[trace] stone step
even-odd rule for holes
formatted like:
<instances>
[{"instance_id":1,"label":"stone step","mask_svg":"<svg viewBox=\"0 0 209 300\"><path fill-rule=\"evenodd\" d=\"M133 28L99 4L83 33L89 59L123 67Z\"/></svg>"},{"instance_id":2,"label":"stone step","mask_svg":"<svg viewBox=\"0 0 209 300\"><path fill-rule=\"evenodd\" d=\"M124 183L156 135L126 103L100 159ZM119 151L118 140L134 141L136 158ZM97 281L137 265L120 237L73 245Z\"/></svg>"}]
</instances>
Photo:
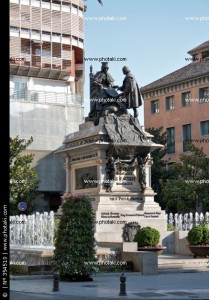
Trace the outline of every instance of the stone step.
<instances>
[{"instance_id":1,"label":"stone step","mask_svg":"<svg viewBox=\"0 0 209 300\"><path fill-rule=\"evenodd\" d=\"M169 255L163 255L158 258L158 271L161 272L170 272L175 270L176 271L183 271L181 272L188 271L209 271L209 259L207 258L192 258L191 256L187 256Z\"/></svg>"},{"instance_id":2,"label":"stone step","mask_svg":"<svg viewBox=\"0 0 209 300\"><path fill-rule=\"evenodd\" d=\"M158 269L158 274L176 273L190 273L205 272L209 272L209 269L207 268L196 268L184 269L170 268L172 269L168 268L169 269L165 268L167 269Z\"/></svg>"}]
</instances>

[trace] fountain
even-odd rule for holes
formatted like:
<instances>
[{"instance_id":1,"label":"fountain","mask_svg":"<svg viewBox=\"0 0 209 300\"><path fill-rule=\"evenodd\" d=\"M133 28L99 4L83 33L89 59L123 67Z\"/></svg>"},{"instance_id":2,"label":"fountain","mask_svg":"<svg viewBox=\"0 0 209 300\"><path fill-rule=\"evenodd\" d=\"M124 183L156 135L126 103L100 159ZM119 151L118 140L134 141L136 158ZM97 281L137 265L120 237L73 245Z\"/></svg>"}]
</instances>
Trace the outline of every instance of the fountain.
<instances>
[{"instance_id":1,"label":"fountain","mask_svg":"<svg viewBox=\"0 0 209 300\"><path fill-rule=\"evenodd\" d=\"M49 213L45 212L41 214L37 212L31 215L10 216L10 265L21 266L22 272L27 272L33 269L37 269L37 266L40 266L43 271L44 267L45 267L50 265L50 261L53 254L54 246L54 212L52 211Z\"/></svg>"},{"instance_id":2,"label":"fountain","mask_svg":"<svg viewBox=\"0 0 209 300\"><path fill-rule=\"evenodd\" d=\"M209 212L206 212L205 215L202 213L195 212L194 214L190 212L191 213L185 213L184 215L176 213L174 216L171 212L167 217L168 221L168 224L174 225L175 229L179 231L187 231L191 229L192 229L193 226L196 226L203 223L204 222L209 223Z\"/></svg>"},{"instance_id":3,"label":"fountain","mask_svg":"<svg viewBox=\"0 0 209 300\"><path fill-rule=\"evenodd\" d=\"M53 254L54 246L54 239L55 219L54 212L52 211L49 213L45 212L41 214L37 212L34 214L27 216L23 214L19 216L10 216L10 265L18 266L18 268L22 268L23 272L27 272L34 267L39 266L39 269L50 265L50 261ZM120 254L117 248L111 247L103 247L95 246L96 256L99 265L105 265L110 262L116 264L120 257Z\"/></svg>"}]
</instances>

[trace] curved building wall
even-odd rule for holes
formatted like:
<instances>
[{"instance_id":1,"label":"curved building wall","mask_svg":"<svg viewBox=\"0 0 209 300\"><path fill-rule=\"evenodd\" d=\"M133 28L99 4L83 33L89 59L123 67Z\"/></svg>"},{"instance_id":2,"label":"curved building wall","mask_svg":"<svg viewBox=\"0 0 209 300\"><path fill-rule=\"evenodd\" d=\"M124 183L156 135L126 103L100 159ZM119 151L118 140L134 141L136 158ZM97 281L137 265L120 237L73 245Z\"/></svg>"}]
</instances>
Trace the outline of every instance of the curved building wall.
<instances>
[{"instance_id":1,"label":"curved building wall","mask_svg":"<svg viewBox=\"0 0 209 300\"><path fill-rule=\"evenodd\" d=\"M83 113L82 98L78 95L74 94L70 85L64 82L55 83L55 81L24 77L11 76L10 87L10 133L11 137L20 136L21 138L28 139L32 136L34 141L28 148L29 151L35 154L34 161L34 165L37 169L40 181L39 188L40 191L64 191L65 187L65 183L64 160L53 153L61 146L66 135L79 129L79 124L83 122Z\"/></svg>"},{"instance_id":2,"label":"curved building wall","mask_svg":"<svg viewBox=\"0 0 209 300\"><path fill-rule=\"evenodd\" d=\"M10 0L10 63L12 66L10 70L11 75L20 75L62 80L67 74L75 78L79 78L83 76L83 67L84 28L84 23L83 16L84 8L83 1L76 1L32 0ZM23 66L20 70L19 66ZM30 69L32 67L37 69ZM53 70L53 72L48 71Z\"/></svg>"},{"instance_id":3,"label":"curved building wall","mask_svg":"<svg viewBox=\"0 0 209 300\"><path fill-rule=\"evenodd\" d=\"M53 153L61 146L66 135L78 130L79 124L83 122L83 96L84 74L83 50L84 44L84 22L83 18L84 8L84 0L10 0L10 116L10 133L11 137L19 136L21 138L28 139L32 136L34 140L27 150L35 155L33 163L37 170L40 179L39 190L38 207L42 206L42 210L56 209L59 205L60 195L65 189L65 180L64 159Z\"/></svg>"}]
</instances>

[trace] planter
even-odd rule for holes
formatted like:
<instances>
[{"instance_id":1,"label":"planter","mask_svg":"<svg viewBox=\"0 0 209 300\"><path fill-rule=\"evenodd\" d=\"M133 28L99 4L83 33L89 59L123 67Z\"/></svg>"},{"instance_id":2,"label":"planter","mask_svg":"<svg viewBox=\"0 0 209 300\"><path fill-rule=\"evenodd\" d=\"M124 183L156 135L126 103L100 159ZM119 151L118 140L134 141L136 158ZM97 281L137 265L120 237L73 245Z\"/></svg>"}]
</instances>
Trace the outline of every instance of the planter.
<instances>
[{"instance_id":1,"label":"planter","mask_svg":"<svg viewBox=\"0 0 209 300\"><path fill-rule=\"evenodd\" d=\"M209 257L209 244L208 246L196 245L193 245L189 246L189 247L191 251L194 255L194 259L195 258L198 256L203 257L207 257L205 258Z\"/></svg>"},{"instance_id":2,"label":"planter","mask_svg":"<svg viewBox=\"0 0 209 300\"><path fill-rule=\"evenodd\" d=\"M157 254L158 256L162 254L164 249L168 248L166 247L145 247L147 248L143 247L138 247L138 251L144 251L153 252L157 252Z\"/></svg>"}]
</instances>

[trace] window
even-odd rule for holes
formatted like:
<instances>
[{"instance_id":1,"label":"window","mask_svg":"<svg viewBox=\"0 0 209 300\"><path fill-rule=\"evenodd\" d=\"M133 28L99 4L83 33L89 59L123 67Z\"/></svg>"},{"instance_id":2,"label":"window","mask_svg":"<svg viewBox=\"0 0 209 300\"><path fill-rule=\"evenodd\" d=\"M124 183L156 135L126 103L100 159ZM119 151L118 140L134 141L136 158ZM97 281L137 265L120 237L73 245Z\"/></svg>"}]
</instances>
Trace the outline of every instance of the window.
<instances>
[{"instance_id":1,"label":"window","mask_svg":"<svg viewBox=\"0 0 209 300\"><path fill-rule=\"evenodd\" d=\"M23 99L25 99L26 95L26 90L27 84L25 82L21 82L15 81L14 84L14 92L13 96L16 101Z\"/></svg>"},{"instance_id":2,"label":"window","mask_svg":"<svg viewBox=\"0 0 209 300\"><path fill-rule=\"evenodd\" d=\"M42 68L51 68L51 64L44 63L43 65L42 63Z\"/></svg>"},{"instance_id":3,"label":"window","mask_svg":"<svg viewBox=\"0 0 209 300\"><path fill-rule=\"evenodd\" d=\"M42 56L47 57L51 57L51 44L47 42L45 42L44 44L43 42L42 49Z\"/></svg>"},{"instance_id":4,"label":"window","mask_svg":"<svg viewBox=\"0 0 209 300\"><path fill-rule=\"evenodd\" d=\"M21 53L24 54L30 54L30 41L25 39L21 39Z\"/></svg>"},{"instance_id":5,"label":"window","mask_svg":"<svg viewBox=\"0 0 209 300\"><path fill-rule=\"evenodd\" d=\"M184 92L186 93L182 93L182 107L188 106L191 105L191 100L190 102L191 97L191 93L189 92Z\"/></svg>"},{"instance_id":6,"label":"window","mask_svg":"<svg viewBox=\"0 0 209 300\"><path fill-rule=\"evenodd\" d=\"M41 49L40 48L36 48L35 51L35 55L40 56L41 56Z\"/></svg>"},{"instance_id":7,"label":"window","mask_svg":"<svg viewBox=\"0 0 209 300\"><path fill-rule=\"evenodd\" d=\"M166 129L167 135L167 154L175 153L175 127L171 127Z\"/></svg>"},{"instance_id":8,"label":"window","mask_svg":"<svg viewBox=\"0 0 209 300\"><path fill-rule=\"evenodd\" d=\"M209 57L209 49L208 51L202 52L202 57L203 59Z\"/></svg>"},{"instance_id":9,"label":"window","mask_svg":"<svg viewBox=\"0 0 209 300\"><path fill-rule=\"evenodd\" d=\"M166 100L166 109L167 111L172 110L174 110L174 96L169 96L165 98Z\"/></svg>"},{"instance_id":10,"label":"window","mask_svg":"<svg viewBox=\"0 0 209 300\"><path fill-rule=\"evenodd\" d=\"M51 50L43 49L42 50L42 56L50 57L51 55Z\"/></svg>"},{"instance_id":11,"label":"window","mask_svg":"<svg viewBox=\"0 0 209 300\"><path fill-rule=\"evenodd\" d=\"M209 135L209 120L204 121L200 122L201 134L201 136Z\"/></svg>"},{"instance_id":12,"label":"window","mask_svg":"<svg viewBox=\"0 0 209 300\"><path fill-rule=\"evenodd\" d=\"M209 87L207 87L199 89L199 102L202 103L209 102Z\"/></svg>"},{"instance_id":13,"label":"window","mask_svg":"<svg viewBox=\"0 0 209 300\"><path fill-rule=\"evenodd\" d=\"M38 49L35 49L35 55L39 56L43 55L41 56L50 57L51 55L51 50L46 49L42 49L42 51L42 53L40 48L36 48Z\"/></svg>"},{"instance_id":14,"label":"window","mask_svg":"<svg viewBox=\"0 0 209 300\"><path fill-rule=\"evenodd\" d=\"M192 140L191 139L191 124L185 124L187 125L183 125L183 152L185 152L189 150L188 145L189 142L190 144Z\"/></svg>"},{"instance_id":15,"label":"window","mask_svg":"<svg viewBox=\"0 0 209 300\"><path fill-rule=\"evenodd\" d=\"M62 60L63 65L63 69L64 69L71 66L71 60L62 59L64 60Z\"/></svg>"},{"instance_id":16,"label":"window","mask_svg":"<svg viewBox=\"0 0 209 300\"><path fill-rule=\"evenodd\" d=\"M151 102L151 113L154 114L155 113L159 113L159 100L154 100L152 101Z\"/></svg>"},{"instance_id":17,"label":"window","mask_svg":"<svg viewBox=\"0 0 209 300\"><path fill-rule=\"evenodd\" d=\"M52 56L54 57L61 58L61 44L59 43L52 43Z\"/></svg>"},{"instance_id":18,"label":"window","mask_svg":"<svg viewBox=\"0 0 209 300\"><path fill-rule=\"evenodd\" d=\"M26 88L26 83L24 82L15 81L14 83L14 87L15 91L19 91L27 89Z\"/></svg>"}]
</instances>

